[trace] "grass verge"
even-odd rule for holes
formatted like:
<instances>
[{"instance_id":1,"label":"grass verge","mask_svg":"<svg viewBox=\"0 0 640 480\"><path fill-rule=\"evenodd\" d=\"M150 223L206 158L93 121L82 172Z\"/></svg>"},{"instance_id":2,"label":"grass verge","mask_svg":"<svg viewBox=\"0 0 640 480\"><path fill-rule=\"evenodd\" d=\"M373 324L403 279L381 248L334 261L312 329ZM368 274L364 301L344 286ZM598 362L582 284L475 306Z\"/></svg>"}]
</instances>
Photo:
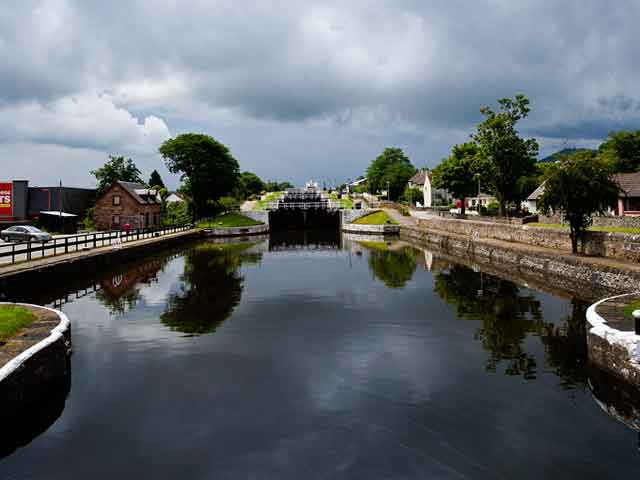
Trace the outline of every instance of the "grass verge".
<instances>
[{"instance_id":1,"label":"grass verge","mask_svg":"<svg viewBox=\"0 0 640 480\"><path fill-rule=\"evenodd\" d=\"M384 211L377 211L359 218L352 223L354 224L373 225L396 224L398 223L389 217Z\"/></svg>"},{"instance_id":2,"label":"grass verge","mask_svg":"<svg viewBox=\"0 0 640 480\"><path fill-rule=\"evenodd\" d=\"M14 335L21 329L31 324L37 318L31 311L24 307L9 305L0 305L0 342L5 342Z\"/></svg>"},{"instance_id":3,"label":"grass verge","mask_svg":"<svg viewBox=\"0 0 640 480\"><path fill-rule=\"evenodd\" d=\"M637 300L633 301L624 307L624 316L626 317L633 318L632 312L636 310L640 310L640 300Z\"/></svg>"},{"instance_id":4,"label":"grass verge","mask_svg":"<svg viewBox=\"0 0 640 480\"><path fill-rule=\"evenodd\" d=\"M241 227L261 225L262 223L235 212L230 212L221 214L211 219L208 219L198 222L197 227L200 228L210 228Z\"/></svg>"},{"instance_id":5,"label":"grass verge","mask_svg":"<svg viewBox=\"0 0 640 480\"><path fill-rule=\"evenodd\" d=\"M267 207L269 203L274 201L283 193L281 192L271 192L267 194L266 194L263 199L259 200L257 200L255 206L254 205L254 210L266 210Z\"/></svg>"}]
</instances>

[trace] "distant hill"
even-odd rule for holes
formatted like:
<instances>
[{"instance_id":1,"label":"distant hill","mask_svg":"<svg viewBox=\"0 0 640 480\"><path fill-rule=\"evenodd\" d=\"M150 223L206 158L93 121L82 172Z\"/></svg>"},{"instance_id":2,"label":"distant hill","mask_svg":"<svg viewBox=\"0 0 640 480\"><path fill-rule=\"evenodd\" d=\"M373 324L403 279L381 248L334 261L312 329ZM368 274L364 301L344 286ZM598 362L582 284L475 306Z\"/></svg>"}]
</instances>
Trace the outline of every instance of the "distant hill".
<instances>
[{"instance_id":1,"label":"distant hill","mask_svg":"<svg viewBox=\"0 0 640 480\"><path fill-rule=\"evenodd\" d=\"M586 151L595 151L590 149L582 148L565 148L552 154L542 159L538 160L539 163L554 162L560 160L564 156L573 154L577 152Z\"/></svg>"}]
</instances>

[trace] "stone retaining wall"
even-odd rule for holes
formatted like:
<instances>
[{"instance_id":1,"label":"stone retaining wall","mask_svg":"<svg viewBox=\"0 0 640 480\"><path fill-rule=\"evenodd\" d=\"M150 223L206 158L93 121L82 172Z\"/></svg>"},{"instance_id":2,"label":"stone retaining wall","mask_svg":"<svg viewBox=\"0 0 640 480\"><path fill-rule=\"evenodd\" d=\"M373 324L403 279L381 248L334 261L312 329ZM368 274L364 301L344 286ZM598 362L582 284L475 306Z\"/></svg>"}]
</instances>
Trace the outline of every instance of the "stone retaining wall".
<instances>
[{"instance_id":1,"label":"stone retaining wall","mask_svg":"<svg viewBox=\"0 0 640 480\"><path fill-rule=\"evenodd\" d=\"M610 373L636 387L640 389L640 337L633 332L623 332L611 327L607 322L597 311L598 305L619 296L604 299L590 306L586 316L590 327L587 338L589 361L598 367ZM634 295L638 294L627 294L621 296Z\"/></svg>"},{"instance_id":2,"label":"stone retaining wall","mask_svg":"<svg viewBox=\"0 0 640 480\"><path fill-rule=\"evenodd\" d=\"M70 372L69 356L71 348L70 322L64 313L50 308L27 304L16 304L36 309L42 309L55 313L59 319L59 323L50 332L48 336L19 354L0 368L0 404L2 408L0 412L0 419L15 416L31 407L37 409L40 403L44 403L48 397L49 393L68 383Z\"/></svg>"},{"instance_id":3,"label":"stone retaining wall","mask_svg":"<svg viewBox=\"0 0 640 480\"><path fill-rule=\"evenodd\" d=\"M204 230L206 236L219 237L247 236L250 235L261 235L269 232L269 224L261 224L263 225L258 225L243 227L229 227L209 228Z\"/></svg>"},{"instance_id":4,"label":"stone retaining wall","mask_svg":"<svg viewBox=\"0 0 640 480\"><path fill-rule=\"evenodd\" d=\"M563 252L571 253L571 242L567 231L549 228L543 228L487 222L479 220L459 220L436 217L420 218L418 222L419 227L429 230L434 230L466 236L475 240L485 238L551 248ZM640 235L633 235L618 233L594 232L587 232L584 244L581 248L584 254L636 262L640 261Z\"/></svg>"},{"instance_id":5,"label":"stone retaining wall","mask_svg":"<svg viewBox=\"0 0 640 480\"><path fill-rule=\"evenodd\" d=\"M628 292L631 287L640 283L640 272L608 266L600 266L596 269L591 264L571 255L556 255L537 252L528 253L521 248L512 248L498 247L480 239L474 240L469 236L464 236L445 232L405 226L400 226L400 238L428 245L434 245L439 249L449 253L482 259L493 264L497 264L504 268L520 268L531 276L536 276L542 279L551 276L565 280L569 291L573 291L583 285L593 289L602 289L608 292Z\"/></svg>"},{"instance_id":6,"label":"stone retaining wall","mask_svg":"<svg viewBox=\"0 0 640 480\"><path fill-rule=\"evenodd\" d=\"M593 226L614 227L640 228L640 216L593 216ZM542 223L547 223L558 224L565 223L561 214L555 214L550 216L539 215L539 221Z\"/></svg>"}]
</instances>

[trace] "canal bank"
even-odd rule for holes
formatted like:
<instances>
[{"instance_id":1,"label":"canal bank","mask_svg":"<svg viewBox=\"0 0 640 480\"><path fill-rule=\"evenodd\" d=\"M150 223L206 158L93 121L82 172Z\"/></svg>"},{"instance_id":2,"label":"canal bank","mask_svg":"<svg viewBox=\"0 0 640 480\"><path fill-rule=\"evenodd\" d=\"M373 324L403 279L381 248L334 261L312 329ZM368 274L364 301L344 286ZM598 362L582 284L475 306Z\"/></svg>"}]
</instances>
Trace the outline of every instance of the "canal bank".
<instances>
[{"instance_id":1,"label":"canal bank","mask_svg":"<svg viewBox=\"0 0 640 480\"><path fill-rule=\"evenodd\" d=\"M506 266L528 272L528 275L537 275L542 278L549 276L565 279L578 285L615 293L629 293L640 280L640 265L606 258L578 256L562 253L549 248L484 238L474 235L465 235L449 232L427 229L421 226L401 225L399 238L425 245L431 245L450 254L459 254L491 264Z\"/></svg>"},{"instance_id":2,"label":"canal bank","mask_svg":"<svg viewBox=\"0 0 640 480\"><path fill-rule=\"evenodd\" d=\"M12 306L19 307L34 316L33 321L0 344L0 420L3 430L19 432L16 438L0 438L0 455L7 454L18 446L27 442L40 433L42 424L49 425L52 419L50 405L55 404L53 410L59 413L60 397L63 404L70 387L70 374L71 332L69 319L63 312L50 308L32 304L0 302L0 306Z\"/></svg>"},{"instance_id":3,"label":"canal bank","mask_svg":"<svg viewBox=\"0 0 640 480\"><path fill-rule=\"evenodd\" d=\"M23 281L45 275L49 278L59 278L65 275L70 275L81 269L93 269L115 263L122 262L159 247L167 247L200 237L204 234L199 230L192 229L176 233L123 243L119 243L96 248L86 251L82 250L56 256L40 258L0 267L0 300L3 288L10 282L19 280Z\"/></svg>"}]
</instances>

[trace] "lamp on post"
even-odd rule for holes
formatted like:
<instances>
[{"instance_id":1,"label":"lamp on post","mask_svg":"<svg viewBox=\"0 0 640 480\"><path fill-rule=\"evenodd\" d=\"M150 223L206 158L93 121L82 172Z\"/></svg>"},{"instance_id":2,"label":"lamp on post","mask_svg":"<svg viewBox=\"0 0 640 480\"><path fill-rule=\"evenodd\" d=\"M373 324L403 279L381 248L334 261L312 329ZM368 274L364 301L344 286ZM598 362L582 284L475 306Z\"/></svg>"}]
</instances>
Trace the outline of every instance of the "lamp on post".
<instances>
[{"instance_id":1,"label":"lamp on post","mask_svg":"<svg viewBox=\"0 0 640 480\"><path fill-rule=\"evenodd\" d=\"M387 199L389 202L390 198L390 181L387 181Z\"/></svg>"}]
</instances>

